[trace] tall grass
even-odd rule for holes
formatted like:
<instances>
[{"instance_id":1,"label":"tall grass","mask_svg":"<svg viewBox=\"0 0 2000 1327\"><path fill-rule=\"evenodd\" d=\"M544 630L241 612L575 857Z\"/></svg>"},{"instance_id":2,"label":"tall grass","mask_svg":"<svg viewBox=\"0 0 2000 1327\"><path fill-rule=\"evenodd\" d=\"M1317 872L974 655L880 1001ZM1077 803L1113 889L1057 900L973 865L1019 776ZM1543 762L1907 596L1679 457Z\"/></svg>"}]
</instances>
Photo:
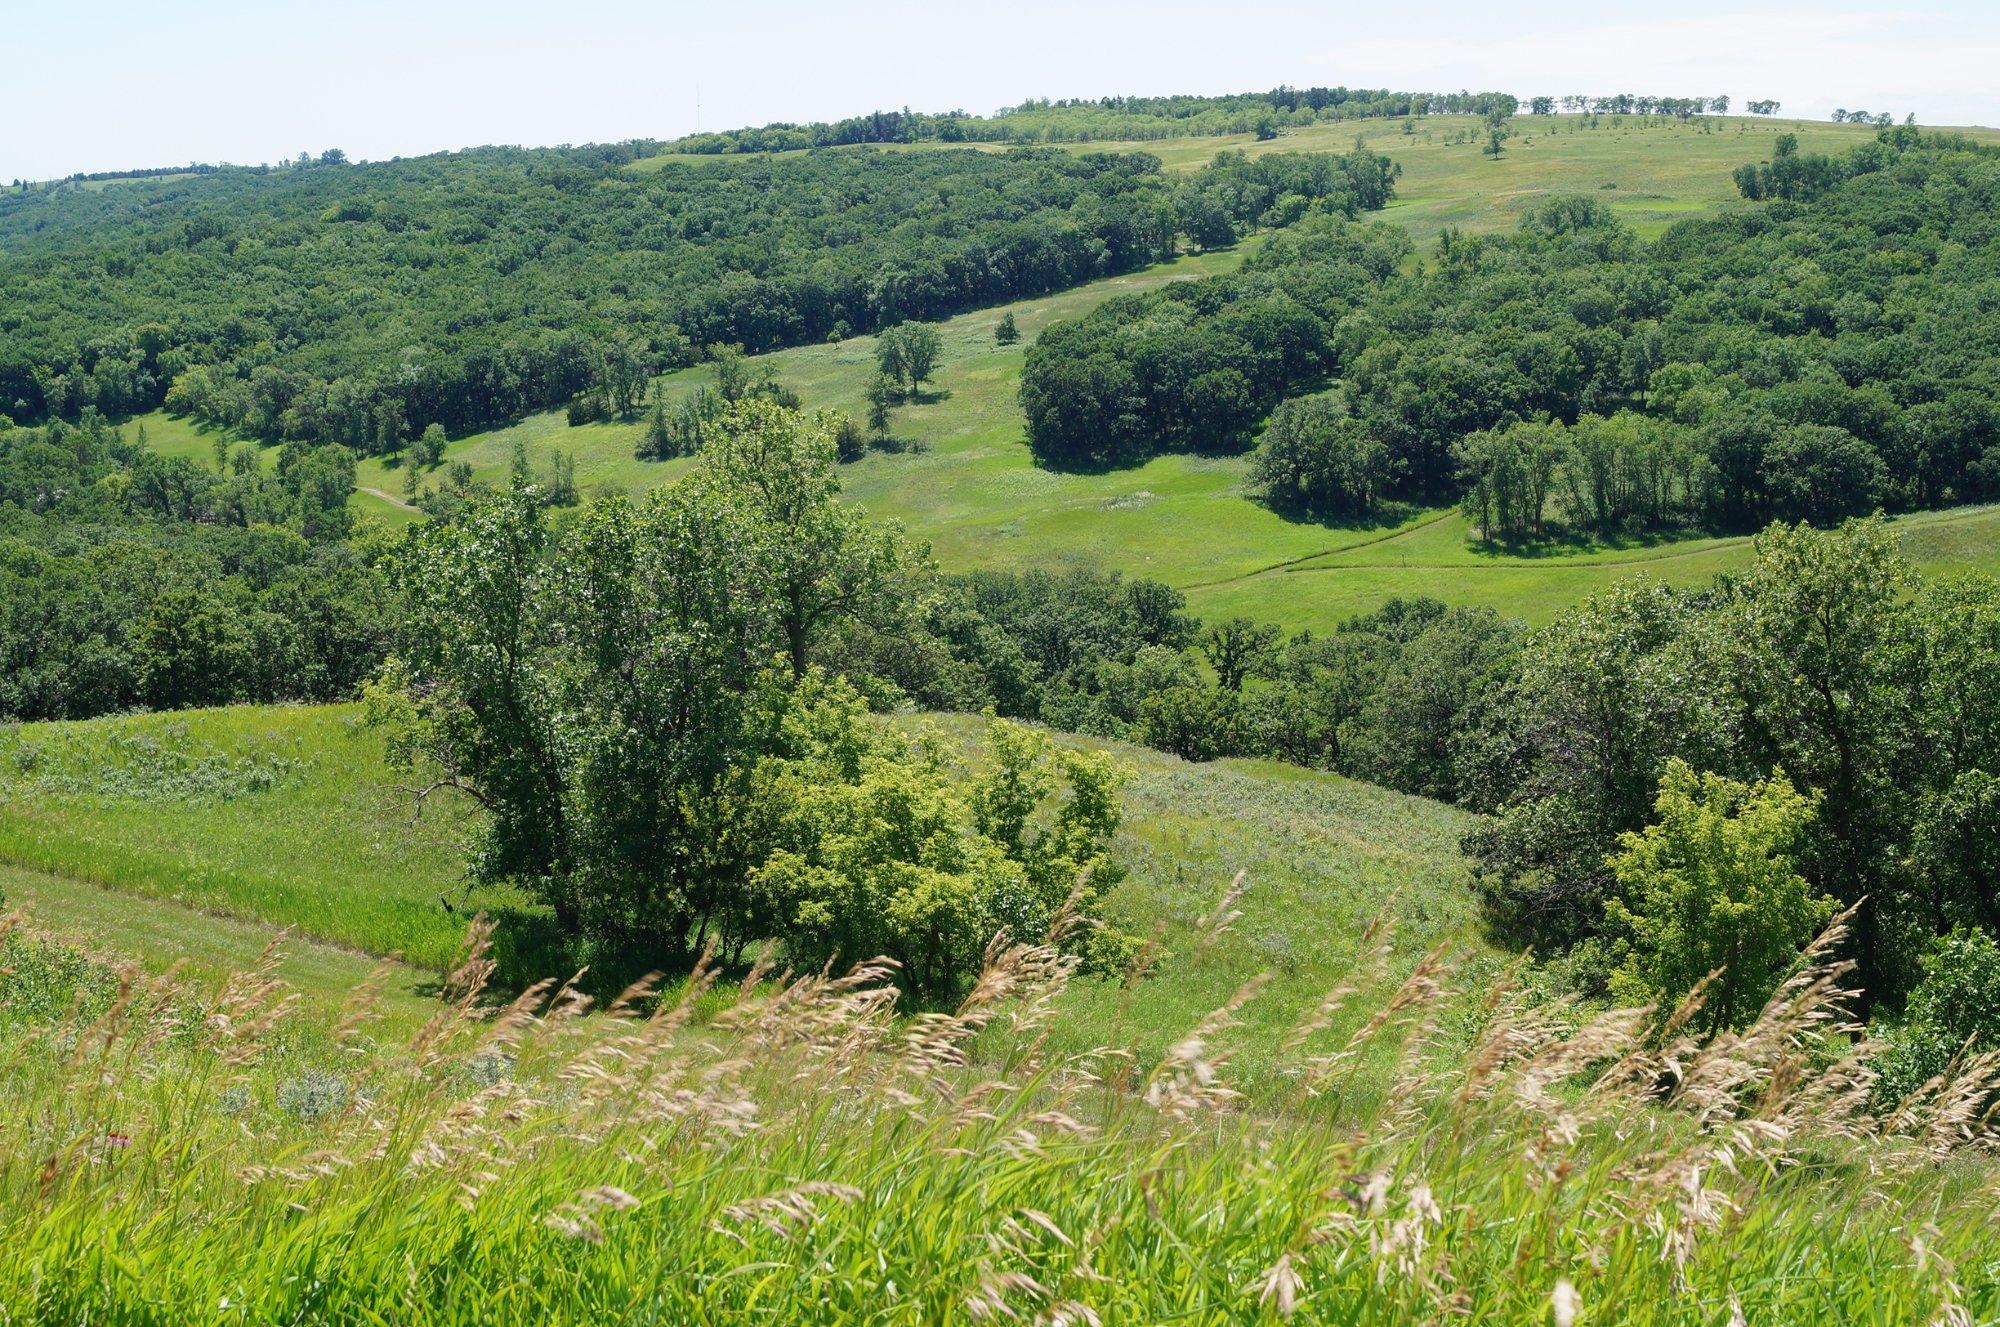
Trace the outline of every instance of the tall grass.
<instances>
[{"instance_id":1,"label":"tall grass","mask_svg":"<svg viewBox=\"0 0 2000 1327\"><path fill-rule=\"evenodd\" d=\"M495 1009L480 998L490 967L477 932L427 1027L398 1047L372 1039L367 989L316 1040L324 1065L306 1072L280 1046L297 1014L266 963L208 994L134 976L86 984L72 1014L16 1013L16 987L48 987L18 972L0 987L0 1320L23 1322L1043 1322L1623 1323L1974 1322L2000 1312L1993 1220L1993 1059L1970 1060L1893 1111L1874 1111L1865 1038L1850 1022L1829 935L1749 1030L1703 1043L1639 1010L1588 1017L1527 999L1503 978L1474 998L1456 995L1449 957L1437 951L1380 998L1364 996L1389 947L1373 934L1351 973L1286 1038L1288 1075L1251 1098L1231 1081L1232 1026L1260 992L1254 979L1150 1061L1112 1042L1081 1054L1050 1051L1072 963L1049 944L994 943L977 989L956 1012L899 1019L887 966L797 976L756 971L731 994L705 969L670 999L641 986L596 1015L569 984L546 983ZM1232 926L1228 903L1204 919L1204 939ZM1384 1051L1388 1092L1360 1091Z\"/></svg>"}]
</instances>

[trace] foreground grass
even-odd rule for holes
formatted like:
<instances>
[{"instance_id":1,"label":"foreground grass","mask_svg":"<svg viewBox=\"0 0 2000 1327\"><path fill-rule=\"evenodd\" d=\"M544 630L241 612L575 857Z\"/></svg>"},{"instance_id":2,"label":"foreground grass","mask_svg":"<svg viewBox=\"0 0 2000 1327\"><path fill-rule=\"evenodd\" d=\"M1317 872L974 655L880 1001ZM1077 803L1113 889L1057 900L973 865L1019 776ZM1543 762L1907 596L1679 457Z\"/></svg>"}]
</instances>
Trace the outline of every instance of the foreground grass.
<instances>
[{"instance_id":1,"label":"foreground grass","mask_svg":"<svg viewBox=\"0 0 2000 1327\"><path fill-rule=\"evenodd\" d=\"M1576 1022L1484 982L1465 996L1445 959L1428 960L1391 993L1357 1004L1344 981L1291 1030L1286 1078L1246 1097L1231 1073L1236 1016L1263 998L1254 980L1155 1056L1108 1037L1083 1055L1057 1051L1069 965L1041 945L995 946L977 990L956 1013L899 1022L884 970L756 985L718 1001L697 982L679 998L583 1019L576 1001L545 986L493 1014L478 1002L479 962L457 970L437 1019L407 1041L383 1036L363 994L340 1022L305 1033L264 970L205 991L150 982L61 1013L34 952L0 986L0 1318L20 1322L701 1323L1411 1323L1973 1323L2000 1312L1992 1166L1970 1158L1995 1140L1966 1102L1992 1087L1992 1063L1884 1124L1866 1116L1865 1048L1844 1046L1832 972L1806 972L1744 1036L1650 1047L1636 1013ZM1365 981L1381 947L1369 941L1341 977ZM1355 1092L1364 1059L1393 1091ZM1196 939L1224 939L1226 912Z\"/></svg>"}]
</instances>

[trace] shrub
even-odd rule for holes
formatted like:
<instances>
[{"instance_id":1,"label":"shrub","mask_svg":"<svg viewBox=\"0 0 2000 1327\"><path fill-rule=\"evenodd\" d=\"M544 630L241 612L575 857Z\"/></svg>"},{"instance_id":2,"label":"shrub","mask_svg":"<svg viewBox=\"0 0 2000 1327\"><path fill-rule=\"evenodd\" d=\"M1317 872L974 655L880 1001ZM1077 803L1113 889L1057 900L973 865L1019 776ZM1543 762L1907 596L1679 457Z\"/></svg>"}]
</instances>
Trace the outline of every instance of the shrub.
<instances>
[{"instance_id":1,"label":"shrub","mask_svg":"<svg viewBox=\"0 0 2000 1327\"><path fill-rule=\"evenodd\" d=\"M1023 939L1041 939L1079 885L1079 919L1087 917L1098 894L1119 878L1107 852L1118 825L1118 771L1103 754L1057 750L1046 737L1000 720L988 729L992 763L963 794L933 752L863 730L858 699L843 687L831 684L793 715L791 748L766 760L753 776L758 799L771 809L770 854L750 875L749 893L794 962L805 966L870 955L893 957L911 989L928 998L949 995L976 974L987 943L1001 928Z\"/></svg>"},{"instance_id":2,"label":"shrub","mask_svg":"<svg viewBox=\"0 0 2000 1327\"><path fill-rule=\"evenodd\" d=\"M1657 821L1641 832L1624 834L1611 867L1623 895L1606 901L1612 924L1623 928L1610 985L1616 998L1674 1004L1719 969L1705 996L1702 1019L1710 1027L1739 1026L1755 1015L1811 938L1832 915L1833 901L1815 894L1793 868L1793 853L1816 811L1816 799L1798 793L1781 775L1751 787L1713 774L1699 774L1677 758L1665 768L1656 805Z\"/></svg>"},{"instance_id":3,"label":"shrub","mask_svg":"<svg viewBox=\"0 0 2000 1327\"><path fill-rule=\"evenodd\" d=\"M1887 1047L1874 1063L1880 1076L1878 1098L1892 1103L1904 1099L1947 1070L1960 1053L2000 1051L2000 945L1988 931L1960 927L1936 941L1925 962L1925 977L1911 994L1903 1022L1889 1035Z\"/></svg>"}]
</instances>

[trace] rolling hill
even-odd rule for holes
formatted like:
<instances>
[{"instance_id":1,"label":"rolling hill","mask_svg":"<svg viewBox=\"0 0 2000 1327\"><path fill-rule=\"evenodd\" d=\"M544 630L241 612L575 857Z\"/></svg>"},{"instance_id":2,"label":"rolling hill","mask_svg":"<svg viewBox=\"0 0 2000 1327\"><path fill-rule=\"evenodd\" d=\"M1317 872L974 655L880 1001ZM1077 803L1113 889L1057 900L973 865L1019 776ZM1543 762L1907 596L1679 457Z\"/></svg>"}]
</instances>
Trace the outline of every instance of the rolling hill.
<instances>
[{"instance_id":1,"label":"rolling hill","mask_svg":"<svg viewBox=\"0 0 2000 1327\"><path fill-rule=\"evenodd\" d=\"M296 952L286 977L331 1006L382 956L401 956L395 988L411 1001L430 991L457 951L471 913L486 909L502 919L496 953L504 980L523 982L557 969L537 912L508 890L469 890L463 882L466 805L433 801L420 816L359 707L242 707L23 726L0 732L0 894L50 929L86 936L91 947L146 956L158 966L190 958L201 973L236 969L281 927L294 930ZM1275 1038L1340 975L1368 918L1393 910L1405 938L1398 970L1444 939L1480 947L1457 841L1471 821L1460 811L1351 780L1258 760L1196 765L1141 748L1110 744L1131 774L1116 854L1131 872L1109 901L1109 914L1142 935L1161 924L1168 948L1165 973L1135 1016L1149 1045L1219 1004L1249 970L1271 970L1275 987L1250 1017L1258 1062L1273 1052ZM1248 883L1241 922L1219 944L1190 955L1186 939L1240 870ZM1075 1037L1101 1032L1122 1006L1113 983L1079 986ZM980 722L960 715L897 719L905 727L935 726L950 748L973 756L981 745Z\"/></svg>"},{"instance_id":2,"label":"rolling hill","mask_svg":"<svg viewBox=\"0 0 2000 1327\"><path fill-rule=\"evenodd\" d=\"M1643 572L1685 584L1741 562L1744 539L1704 539L1544 547L1526 556L1476 545L1462 519L1449 511L1407 509L1378 526L1332 527L1283 519L1244 495L1247 457L1166 456L1106 474L1059 474L1033 465L1015 397L1025 345L996 346L992 329L1012 312L1025 338L1114 296L1233 270L1259 236L1231 250L1189 257L1041 298L964 313L941 323L945 350L935 398L897 410L891 432L902 449L873 454L843 471L846 496L927 541L944 568L1083 566L1149 576L1183 589L1204 616L1244 614L1294 627L1324 628L1397 595L1426 594L1539 622L1624 575ZM1427 245L1447 225L1472 233L1511 228L1525 209L1555 193L1592 192L1644 235L1680 217L1738 205L1728 172L1737 164L1766 158L1778 133L1798 134L1805 150L1834 150L1869 139L1866 127L1747 119L1684 123L1566 116L1524 117L1498 161L1480 154L1472 116L1421 119L1407 135L1398 120L1310 126L1262 143L1249 136L1070 146L1076 150L1127 146L1159 155L1171 171L1190 171L1228 148L1250 152L1345 149L1358 141L1402 166L1396 199L1383 214ZM558 411L452 441L445 454L487 481L502 481L518 445L538 468L558 451L573 458L580 488L642 490L670 480L685 463L634 460L641 421L568 426ZM874 338L859 337L759 356L806 404L863 416L874 365ZM1909 517L1909 553L1922 566L1948 570L2000 568L2000 532L1994 512L1970 510ZM355 510L393 525L412 520L399 464L373 457L362 464ZM142 419L154 448L206 459L213 435L186 421L155 413ZM706 364L663 379L670 400L714 381ZM671 156L638 160L627 171L657 170Z\"/></svg>"}]
</instances>

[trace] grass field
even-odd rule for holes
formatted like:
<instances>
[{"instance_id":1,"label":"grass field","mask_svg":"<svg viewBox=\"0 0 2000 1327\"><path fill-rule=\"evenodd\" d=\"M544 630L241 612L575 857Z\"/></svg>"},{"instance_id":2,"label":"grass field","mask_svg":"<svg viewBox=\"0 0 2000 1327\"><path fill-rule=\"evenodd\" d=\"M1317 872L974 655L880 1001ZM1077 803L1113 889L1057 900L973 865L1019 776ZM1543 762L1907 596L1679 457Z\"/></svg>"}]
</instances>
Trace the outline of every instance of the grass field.
<instances>
[{"instance_id":1,"label":"grass field","mask_svg":"<svg viewBox=\"0 0 2000 1327\"><path fill-rule=\"evenodd\" d=\"M0 1317L32 1323L649 1324L1232 1324L1279 1321L1385 1327L1421 1322L1708 1327L1718 1323L1975 1324L2000 1313L2000 1265L1992 1251L1994 1123L1979 1112L2000 1081L1990 1057L1974 1057L1959 1081L1892 1113L1869 1110L1866 1043L1849 1043L1829 938L1780 998L1739 1035L1648 1037L1645 1010L1587 1016L1527 998L1477 962L1387 956L1410 975L1391 989L1377 978L1382 938L1351 935L1321 961L1328 989L1274 1025L1252 1021L1276 996L1240 966L1220 999L1162 1032L1153 1021L1232 932L1226 919L1183 934L1184 959L1136 982L1110 1019L1076 1001L1076 977L1053 951L1029 944L996 951L973 996L954 1013L903 1021L880 971L671 991L661 1003L585 1019L545 988L492 1012L469 975L413 1037L362 1015L389 1012L363 996L339 1014L286 1008L284 990L254 972L223 987L124 981L10 939L0 999Z\"/></svg>"},{"instance_id":2,"label":"grass field","mask_svg":"<svg viewBox=\"0 0 2000 1327\"><path fill-rule=\"evenodd\" d=\"M1255 239L1235 251L1198 256L1014 306L976 311L945 322L939 399L898 409L892 432L904 449L870 456L844 470L847 496L927 540L944 568L1087 566L1149 576L1187 590L1196 609L1209 616L1242 613L1294 627L1323 628L1396 595L1429 594L1451 602L1489 605L1536 623L1634 571L1690 583L1741 561L1744 540L1702 540L1638 547L1551 548L1523 557L1477 548L1460 520L1446 512L1409 512L1400 524L1379 528L1329 528L1283 520L1244 495L1245 459L1171 456L1109 474L1069 476L1036 468L1026 449L1016 394L1026 341L1053 321L1079 314L1112 294L1232 270ZM1605 117L1592 129L1576 117L1523 118L1499 161L1483 157L1464 117L1426 118L1407 136L1400 120L1317 126L1260 145L1249 138L1183 139L1128 145L1159 154L1172 169L1193 169L1224 147L1255 152L1347 148L1358 135L1405 166L1396 201L1383 216L1408 227L1423 245L1446 225L1474 231L1508 227L1539 197L1580 189L1607 199L1643 231L1682 215L1733 205L1732 166L1768 157L1775 134L1795 131L1806 150L1832 150L1868 139L1867 127L1729 118L1687 125ZM558 411L452 442L446 454L488 481L503 482L517 442L540 469L557 450L572 456L581 488L641 490L669 481L685 464L641 462L631 454L643 426L631 421L569 428ZM863 337L764 357L808 405L864 415L874 338ZM1927 568L2000 570L2000 517L1988 512L1911 518L1910 553ZM408 523L401 468L372 459L361 466L355 510L374 521ZM155 446L205 458L206 433L154 414L145 419ZM1002 313L1012 311L1025 337L1022 345L997 347L991 334ZM712 379L708 367L668 375L667 390L678 395Z\"/></svg>"},{"instance_id":3,"label":"grass field","mask_svg":"<svg viewBox=\"0 0 2000 1327\"><path fill-rule=\"evenodd\" d=\"M1767 160L1779 133L1797 134L1802 152L1837 151L1872 140L1873 127L1744 117L1711 117L1690 123L1604 116L1591 128L1580 115L1524 116L1512 120L1513 134L1499 159L1483 156L1484 122L1476 117L1431 117L1414 121L1415 133L1405 134L1401 120L1375 120L1311 126L1259 144L1251 135L1123 145L1158 154L1170 170L1193 170L1210 161L1217 150L1239 149L1253 155L1277 151L1340 151L1360 141L1403 166L1396 197L1380 216L1405 226L1422 245L1449 226L1473 233L1513 227L1528 208L1551 194L1592 192L1643 235L1653 235L1681 217L1737 203L1731 172L1738 163ZM1971 136L2000 142L2000 130L1971 129Z\"/></svg>"},{"instance_id":4,"label":"grass field","mask_svg":"<svg viewBox=\"0 0 2000 1327\"><path fill-rule=\"evenodd\" d=\"M483 906L500 910L499 957L509 978L546 975L535 919L507 892L468 893L461 879L466 809L435 803L415 822L399 776L384 764L379 734L360 725L358 707L249 707L20 727L0 735L0 889L11 906L25 902L43 924L88 934L94 944L163 962L190 957L209 970L249 954L280 925L314 942L310 987L331 990L367 969L361 954L400 953L410 961L409 990L435 978L459 947L470 911ZM1163 1035L1224 999L1247 970L1271 970L1275 987L1249 1018L1261 1053L1269 1054L1279 1026L1324 991L1332 964L1345 962L1365 921L1392 900L1412 955L1448 938L1472 941L1471 907L1456 842L1470 822L1461 812L1349 780L1259 761L1195 765L1140 748L1115 748L1132 772L1116 854L1131 872L1108 903L1111 914L1136 933L1164 924L1170 950L1178 949L1239 870L1248 873L1241 923L1197 962L1171 962L1174 978L1148 1000L1140 1039ZM1077 990L1079 1036L1114 1022L1120 1001L1114 987L1084 983ZM932 721L971 757L982 742L979 720L943 716Z\"/></svg>"},{"instance_id":5,"label":"grass field","mask_svg":"<svg viewBox=\"0 0 2000 1327\"><path fill-rule=\"evenodd\" d=\"M396 788L402 780L385 762L381 737L361 725L358 708L238 707L0 729L0 862L191 909L295 928L305 936L377 955L396 953L435 972L449 961L463 935L464 917L447 913L438 900L448 894L466 903L509 904L512 898L462 899L463 814L456 806L434 805L418 820Z\"/></svg>"},{"instance_id":6,"label":"grass field","mask_svg":"<svg viewBox=\"0 0 2000 1327\"><path fill-rule=\"evenodd\" d=\"M1499 159L1483 156L1484 121L1476 116L1440 116L1417 119L1407 134L1402 120L1362 120L1292 129L1262 143L1249 135L1060 144L1069 152L1138 151L1158 156L1169 171L1195 171L1225 149L1254 155L1291 151L1346 151L1360 141L1403 166L1396 198L1382 216L1405 226L1422 243L1451 226L1470 232L1510 228L1535 201L1554 193L1596 193L1642 234L1652 235L1683 216L1735 203L1737 195L1729 175L1738 163L1769 159L1772 141L1781 133L1797 134L1802 152L1836 151L1872 140L1876 130L1869 126L1744 117L1706 117L1688 124L1640 117L1598 116L1595 128L1573 115L1532 116L1524 113L1512 120L1513 135ZM889 150L1007 150L1009 144L923 144ZM713 162L715 157L667 155L634 163L628 169L644 173L670 161ZM1977 139L2000 142L2000 129L1972 128L1961 131Z\"/></svg>"},{"instance_id":7,"label":"grass field","mask_svg":"<svg viewBox=\"0 0 2000 1327\"><path fill-rule=\"evenodd\" d=\"M186 906L69 877L0 864L0 912L22 910L37 933L114 961L138 961L155 974L173 971L189 981L212 984L254 966L279 932L270 923L195 911ZM377 966L377 958L293 934L283 939L276 974L320 1013L336 1011ZM436 972L397 964L382 990L382 1007L392 1032L411 1033L435 1010Z\"/></svg>"}]
</instances>

